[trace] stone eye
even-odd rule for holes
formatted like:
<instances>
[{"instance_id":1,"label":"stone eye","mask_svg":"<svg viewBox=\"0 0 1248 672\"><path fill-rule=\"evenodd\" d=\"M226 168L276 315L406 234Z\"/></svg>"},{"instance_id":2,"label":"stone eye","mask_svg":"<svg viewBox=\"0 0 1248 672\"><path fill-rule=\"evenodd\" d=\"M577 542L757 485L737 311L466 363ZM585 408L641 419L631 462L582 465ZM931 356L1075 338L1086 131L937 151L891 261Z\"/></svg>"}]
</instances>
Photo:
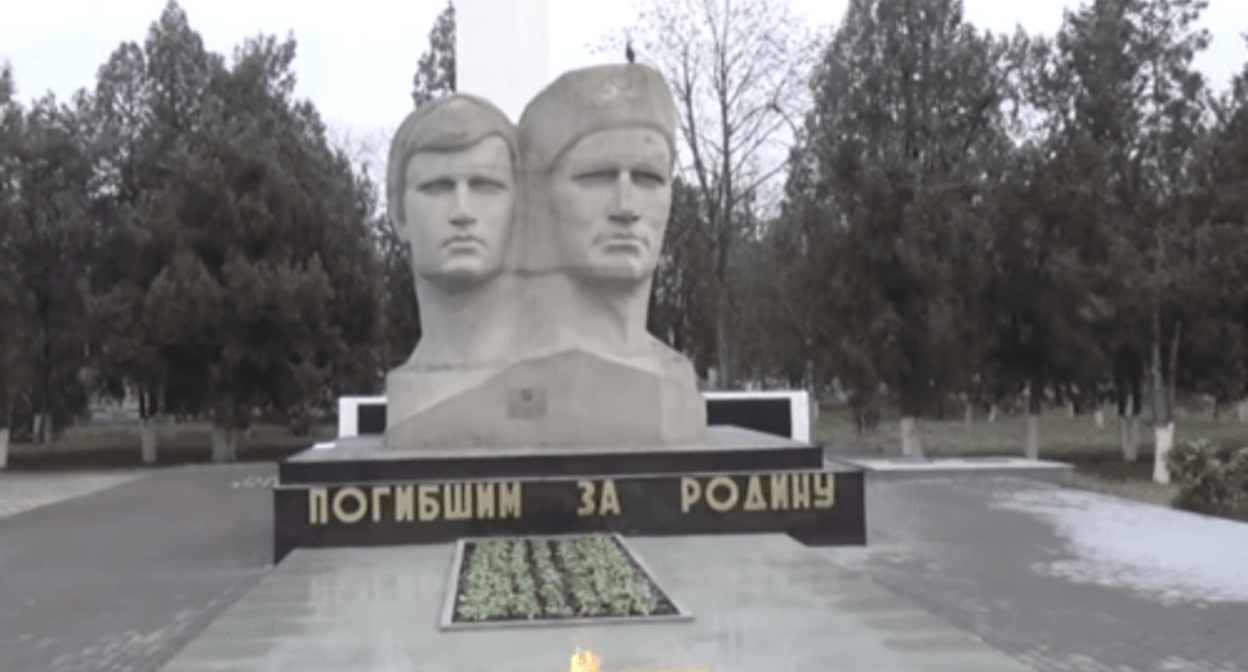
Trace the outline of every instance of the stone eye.
<instances>
[{"instance_id":1,"label":"stone eye","mask_svg":"<svg viewBox=\"0 0 1248 672\"><path fill-rule=\"evenodd\" d=\"M652 172L646 171L633 171L632 176L633 181L638 184L648 186L663 186L667 181L661 176Z\"/></svg>"},{"instance_id":2,"label":"stone eye","mask_svg":"<svg viewBox=\"0 0 1248 672\"><path fill-rule=\"evenodd\" d=\"M574 177L574 180L582 182L593 182L597 183L614 181L618 175L618 171L612 170L601 170L597 171L591 171L579 174Z\"/></svg>"},{"instance_id":3,"label":"stone eye","mask_svg":"<svg viewBox=\"0 0 1248 672\"><path fill-rule=\"evenodd\" d=\"M485 178L475 178L470 181L470 187L472 190L486 193L498 193L507 189L506 185L498 181Z\"/></svg>"},{"instance_id":4,"label":"stone eye","mask_svg":"<svg viewBox=\"0 0 1248 672\"><path fill-rule=\"evenodd\" d=\"M437 194L449 192L454 190L454 181L449 179L443 178L422 183L417 187L418 191L427 194Z\"/></svg>"}]
</instances>

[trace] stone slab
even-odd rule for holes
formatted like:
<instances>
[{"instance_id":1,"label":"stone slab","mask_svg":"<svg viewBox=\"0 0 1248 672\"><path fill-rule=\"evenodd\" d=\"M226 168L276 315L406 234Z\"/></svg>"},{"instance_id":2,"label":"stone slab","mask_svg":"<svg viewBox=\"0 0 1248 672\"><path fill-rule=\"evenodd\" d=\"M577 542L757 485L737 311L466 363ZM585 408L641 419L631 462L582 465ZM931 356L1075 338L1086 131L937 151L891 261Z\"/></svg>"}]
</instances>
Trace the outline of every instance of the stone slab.
<instances>
[{"instance_id":1,"label":"stone slab","mask_svg":"<svg viewBox=\"0 0 1248 672\"><path fill-rule=\"evenodd\" d=\"M1064 486L1070 483L1073 466L1065 463L1010 457L909 458L843 458L831 457L827 462L848 464L865 469L870 479L893 480L948 478L985 478L1014 477L1051 483Z\"/></svg>"},{"instance_id":2,"label":"stone slab","mask_svg":"<svg viewBox=\"0 0 1248 672\"><path fill-rule=\"evenodd\" d=\"M632 538L628 542L670 592L697 616L692 623L602 625L541 630L499 629L486 632L440 632L439 610L448 588L454 545L296 551L164 666L163 672L386 671L390 672L506 670L517 672L566 670L577 646L600 657L604 672L631 669L702 669L724 672L770 670L870 670L874 672L1026 672L1029 668L855 573L782 535L732 535L708 537Z\"/></svg>"},{"instance_id":3,"label":"stone slab","mask_svg":"<svg viewBox=\"0 0 1248 672\"><path fill-rule=\"evenodd\" d=\"M426 481L404 484L383 483L323 487L281 486L274 491L276 562L296 548L446 543L462 537L566 534L590 532L613 532L631 535L739 534L784 532L809 545L865 545L864 477L861 468L837 465L822 470L684 474L643 474L593 478L573 477L532 478L507 481Z\"/></svg>"},{"instance_id":4,"label":"stone slab","mask_svg":"<svg viewBox=\"0 0 1248 672\"><path fill-rule=\"evenodd\" d=\"M332 449L306 450L280 463L279 471L282 484L332 484L435 479L594 475L750 470L818 469L824 465L823 449L807 443L733 426L708 427L706 440L658 448L646 445L547 447L523 446L510 447L386 450L381 436L340 437Z\"/></svg>"}]
</instances>

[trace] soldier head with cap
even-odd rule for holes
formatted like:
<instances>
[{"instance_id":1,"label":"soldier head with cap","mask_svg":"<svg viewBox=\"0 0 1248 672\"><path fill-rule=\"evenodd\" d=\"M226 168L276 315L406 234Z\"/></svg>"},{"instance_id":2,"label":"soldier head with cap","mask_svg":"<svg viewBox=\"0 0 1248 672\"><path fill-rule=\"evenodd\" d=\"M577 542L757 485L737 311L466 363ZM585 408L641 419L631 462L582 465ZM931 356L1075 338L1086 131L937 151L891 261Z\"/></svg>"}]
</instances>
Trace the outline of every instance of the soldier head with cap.
<instances>
[{"instance_id":1,"label":"soldier head with cap","mask_svg":"<svg viewBox=\"0 0 1248 672\"><path fill-rule=\"evenodd\" d=\"M386 182L388 214L401 238L411 247L413 272L418 280L424 278L444 287L472 287L502 272L512 231L518 147L514 126L496 106L472 95L455 94L425 104L410 114L396 132L390 151Z\"/></svg>"},{"instance_id":2,"label":"soldier head with cap","mask_svg":"<svg viewBox=\"0 0 1248 672\"><path fill-rule=\"evenodd\" d=\"M656 268L670 211L676 112L670 90L660 74L647 66L630 64L595 67L569 72L542 91L526 108L519 123L520 144L529 193L526 220L524 267L533 272L561 271L581 280L623 281L629 284L648 281Z\"/></svg>"}]
</instances>

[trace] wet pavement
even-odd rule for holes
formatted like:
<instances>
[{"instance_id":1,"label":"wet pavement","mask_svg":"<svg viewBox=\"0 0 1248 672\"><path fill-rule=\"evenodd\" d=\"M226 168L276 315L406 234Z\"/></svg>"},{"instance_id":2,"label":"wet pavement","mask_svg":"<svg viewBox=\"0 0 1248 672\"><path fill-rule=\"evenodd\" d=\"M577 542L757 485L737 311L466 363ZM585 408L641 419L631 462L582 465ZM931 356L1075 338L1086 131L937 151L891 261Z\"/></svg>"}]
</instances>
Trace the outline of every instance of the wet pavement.
<instances>
[{"instance_id":1,"label":"wet pavement","mask_svg":"<svg viewBox=\"0 0 1248 672\"><path fill-rule=\"evenodd\" d=\"M882 586L917 603L1041 671L1156 672L1248 672L1248 525L1130 501L1110 496L1011 478L873 483L868 489L868 548L827 549L821 552L843 566L862 571Z\"/></svg>"},{"instance_id":2,"label":"wet pavement","mask_svg":"<svg viewBox=\"0 0 1248 672\"><path fill-rule=\"evenodd\" d=\"M0 670L7 672L149 672L162 664L266 572L271 558L272 513L271 490L230 486L252 478L273 476L273 464L165 468L118 486L40 506L0 520ZM72 473L40 475L50 492L64 492L55 479L75 480ZM12 482L8 473L0 488ZM37 494L29 480L28 494Z\"/></svg>"},{"instance_id":3,"label":"wet pavement","mask_svg":"<svg viewBox=\"0 0 1248 672\"><path fill-rule=\"evenodd\" d=\"M602 658L604 672L647 664L658 669L684 669L720 661L721 669L1006 670L1129 672L1248 672L1248 525L1023 479L870 481L867 504L869 548L803 549L781 537L643 538L630 542L703 624L682 634L647 625L562 629L537 641L527 631L480 641L475 633L451 633L432 640L432 651L497 646L533 651L506 669L563 669L578 642ZM323 660L343 663L333 669L456 669L427 665L402 642L435 629L439 609L416 609L428 598L440 605L450 559L449 545L371 550L325 549L271 573L273 464L178 467L112 475L111 485L96 474L0 474L0 501L24 502L22 510L0 518L0 666L4 672L154 672L198 635L230 633L229 621L213 621L235 602L239 613L252 615L231 660L305 660L279 637L328 631L341 619L327 605L345 602L352 626L368 633L354 659L324 652ZM198 641L169 669L280 669L276 667L197 667L184 661L206 661ZM755 604L769 596L780 606L761 609ZM26 478L19 497L14 478Z\"/></svg>"}]
</instances>

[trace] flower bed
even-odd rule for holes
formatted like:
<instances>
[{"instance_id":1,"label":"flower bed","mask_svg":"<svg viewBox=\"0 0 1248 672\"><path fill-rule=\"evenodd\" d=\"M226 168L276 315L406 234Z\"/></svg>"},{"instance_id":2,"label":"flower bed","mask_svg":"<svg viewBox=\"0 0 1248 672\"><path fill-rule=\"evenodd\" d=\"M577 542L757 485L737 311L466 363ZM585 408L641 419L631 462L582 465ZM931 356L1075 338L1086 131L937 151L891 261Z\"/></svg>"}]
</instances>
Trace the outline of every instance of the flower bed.
<instances>
[{"instance_id":1,"label":"flower bed","mask_svg":"<svg viewBox=\"0 0 1248 672\"><path fill-rule=\"evenodd\" d=\"M452 574L452 590L443 619L443 627L476 627L492 624L548 624L620 621L688 619L688 615L663 592L617 536L587 535L573 537L461 540Z\"/></svg>"}]
</instances>

